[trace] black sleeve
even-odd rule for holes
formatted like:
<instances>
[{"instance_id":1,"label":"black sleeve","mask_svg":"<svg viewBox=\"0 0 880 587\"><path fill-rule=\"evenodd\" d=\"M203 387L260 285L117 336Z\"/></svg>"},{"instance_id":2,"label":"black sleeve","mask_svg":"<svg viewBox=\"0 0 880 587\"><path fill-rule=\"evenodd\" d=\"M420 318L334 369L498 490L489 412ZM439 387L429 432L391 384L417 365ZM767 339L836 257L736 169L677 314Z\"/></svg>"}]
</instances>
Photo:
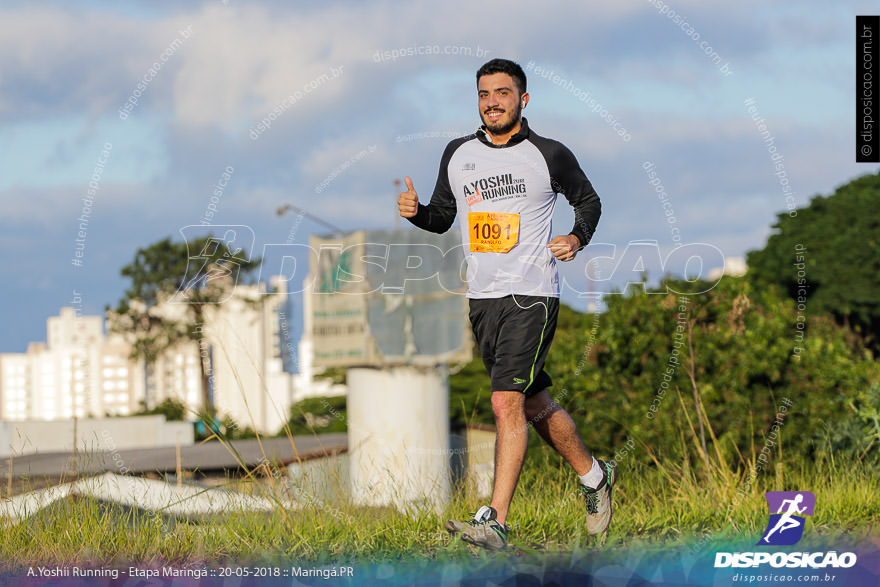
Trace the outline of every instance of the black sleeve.
<instances>
[{"instance_id":1,"label":"black sleeve","mask_svg":"<svg viewBox=\"0 0 880 587\"><path fill-rule=\"evenodd\" d=\"M456 216L457 209L454 195L451 190L448 177L448 165L453 153L462 142L460 138L448 144L442 156L436 184L430 202L427 206L420 203L416 215L408 220L417 227L434 233L445 233L452 225Z\"/></svg>"},{"instance_id":2,"label":"black sleeve","mask_svg":"<svg viewBox=\"0 0 880 587\"><path fill-rule=\"evenodd\" d=\"M563 194L574 209L575 220L574 225L570 233L578 238L582 247L589 243L594 233L601 214L601 205L600 200L590 181L580 167L573 153L565 146L555 141L547 141L551 143L545 151L545 156L548 165L552 187L556 193Z\"/></svg>"}]
</instances>

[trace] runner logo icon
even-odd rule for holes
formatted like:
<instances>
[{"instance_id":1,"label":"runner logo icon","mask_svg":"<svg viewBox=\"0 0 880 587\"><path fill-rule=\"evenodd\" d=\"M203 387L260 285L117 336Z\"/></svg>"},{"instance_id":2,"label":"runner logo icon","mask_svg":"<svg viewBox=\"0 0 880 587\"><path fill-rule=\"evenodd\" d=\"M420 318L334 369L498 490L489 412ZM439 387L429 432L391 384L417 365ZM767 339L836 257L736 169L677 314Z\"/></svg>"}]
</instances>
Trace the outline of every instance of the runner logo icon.
<instances>
[{"instance_id":1,"label":"runner logo icon","mask_svg":"<svg viewBox=\"0 0 880 587\"><path fill-rule=\"evenodd\" d=\"M758 552L716 552L714 564L714 568L748 568L755 569L765 565L777 569L796 569L851 568L857 564L858 556L853 552L822 551L814 552L791 552L762 550ZM816 500L815 495L808 491L765 492L770 514L767 527L757 545L762 546L790 546L799 542L803 535L806 516L813 516ZM738 581L739 574L732 579Z\"/></svg>"},{"instance_id":2,"label":"runner logo icon","mask_svg":"<svg viewBox=\"0 0 880 587\"><path fill-rule=\"evenodd\" d=\"M770 513L768 525L757 545L767 545L784 546L797 544L802 537L807 516L813 516L816 498L814 494L808 491L773 491L765 493Z\"/></svg>"}]
</instances>

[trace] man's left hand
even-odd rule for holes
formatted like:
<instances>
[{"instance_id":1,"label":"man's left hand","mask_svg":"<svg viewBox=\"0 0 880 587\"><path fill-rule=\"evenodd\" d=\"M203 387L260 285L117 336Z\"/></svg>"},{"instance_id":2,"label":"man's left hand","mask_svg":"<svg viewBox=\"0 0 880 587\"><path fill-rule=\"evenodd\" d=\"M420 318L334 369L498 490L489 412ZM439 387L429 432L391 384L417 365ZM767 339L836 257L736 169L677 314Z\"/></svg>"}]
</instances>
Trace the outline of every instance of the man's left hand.
<instances>
[{"instance_id":1,"label":"man's left hand","mask_svg":"<svg viewBox=\"0 0 880 587\"><path fill-rule=\"evenodd\" d=\"M574 259L581 245L579 239L570 233L569 235L562 235L554 237L547 245L547 246L558 261L570 261Z\"/></svg>"}]
</instances>

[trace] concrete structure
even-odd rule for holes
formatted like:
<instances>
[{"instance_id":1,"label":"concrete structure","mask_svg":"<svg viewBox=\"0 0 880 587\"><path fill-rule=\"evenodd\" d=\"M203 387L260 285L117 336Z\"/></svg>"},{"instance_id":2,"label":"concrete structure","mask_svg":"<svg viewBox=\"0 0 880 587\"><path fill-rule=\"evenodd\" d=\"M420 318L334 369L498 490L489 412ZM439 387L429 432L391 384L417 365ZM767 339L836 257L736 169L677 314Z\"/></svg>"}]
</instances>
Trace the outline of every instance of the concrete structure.
<instances>
[{"instance_id":1,"label":"concrete structure","mask_svg":"<svg viewBox=\"0 0 880 587\"><path fill-rule=\"evenodd\" d=\"M188 422L167 422L163 415L120 418L42 421L36 420L0 422L0 458L40 453L72 452L75 446L77 451L86 454L107 450L120 450L156 447L190 446L194 444L193 425Z\"/></svg>"},{"instance_id":2,"label":"concrete structure","mask_svg":"<svg viewBox=\"0 0 880 587\"><path fill-rule=\"evenodd\" d=\"M440 507L448 502L450 493L450 446L448 381L445 370L408 367L385 368L353 368L348 371L349 394L347 408L351 488L353 504L380 506L392 504L401 509L426 505Z\"/></svg>"},{"instance_id":3,"label":"concrete structure","mask_svg":"<svg viewBox=\"0 0 880 587\"><path fill-rule=\"evenodd\" d=\"M350 459L348 453L343 453L330 456L295 462L288 465L287 472L291 486L297 488L303 493L324 501L347 501L351 492L350 471Z\"/></svg>"},{"instance_id":4,"label":"concrete structure","mask_svg":"<svg viewBox=\"0 0 880 587\"><path fill-rule=\"evenodd\" d=\"M464 257L460 242L452 232L442 235L406 230L363 230L310 238L310 246L318 255L311 261L304 303L304 338L300 348L313 349L314 364L319 367L348 368L348 421L351 493L354 504L377 506L393 505L403 510L426 505L439 507L448 502L450 491L449 391L446 364L470 360L472 339L467 322L466 286L461 275Z\"/></svg>"},{"instance_id":5,"label":"concrete structure","mask_svg":"<svg viewBox=\"0 0 880 587\"><path fill-rule=\"evenodd\" d=\"M362 230L330 236L310 236L310 247L318 254L309 267L308 285L304 295L304 334L311 335L315 365L322 367L380 367L404 365L427 367L469 361L472 355L472 338L467 319L468 305L465 293L467 287L462 278L464 257L459 237L451 232L442 235L408 230Z\"/></svg>"},{"instance_id":6,"label":"concrete structure","mask_svg":"<svg viewBox=\"0 0 880 587\"><path fill-rule=\"evenodd\" d=\"M450 462L452 477L456 483L464 482L469 494L478 498L490 498L492 493L494 476L494 454L496 435L494 427L476 425L459 429L451 434L451 457Z\"/></svg>"},{"instance_id":7,"label":"concrete structure","mask_svg":"<svg viewBox=\"0 0 880 587\"><path fill-rule=\"evenodd\" d=\"M271 511L277 508L291 508L300 505L282 496L272 499L262 496L252 496L218 488L207 489L199 486L183 485L177 486L161 481L109 473L13 497L0 503L0 520L10 524L19 523L55 502L71 496L86 497L163 514L167 516L197 516L211 514L224 514L248 511Z\"/></svg>"}]
</instances>

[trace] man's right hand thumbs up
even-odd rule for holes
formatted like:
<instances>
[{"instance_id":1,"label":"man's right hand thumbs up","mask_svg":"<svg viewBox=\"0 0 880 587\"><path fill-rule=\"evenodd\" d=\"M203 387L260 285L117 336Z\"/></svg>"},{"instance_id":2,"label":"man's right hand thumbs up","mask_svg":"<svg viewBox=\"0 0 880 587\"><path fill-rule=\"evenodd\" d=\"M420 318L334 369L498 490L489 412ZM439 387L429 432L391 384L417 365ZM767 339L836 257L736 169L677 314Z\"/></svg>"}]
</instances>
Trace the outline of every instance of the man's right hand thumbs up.
<instances>
[{"instance_id":1,"label":"man's right hand thumbs up","mask_svg":"<svg viewBox=\"0 0 880 587\"><path fill-rule=\"evenodd\" d=\"M418 196L410 177L406 175L405 180L407 191L401 193L399 197L398 203L400 215L405 218L411 218L416 215L418 208Z\"/></svg>"}]
</instances>

